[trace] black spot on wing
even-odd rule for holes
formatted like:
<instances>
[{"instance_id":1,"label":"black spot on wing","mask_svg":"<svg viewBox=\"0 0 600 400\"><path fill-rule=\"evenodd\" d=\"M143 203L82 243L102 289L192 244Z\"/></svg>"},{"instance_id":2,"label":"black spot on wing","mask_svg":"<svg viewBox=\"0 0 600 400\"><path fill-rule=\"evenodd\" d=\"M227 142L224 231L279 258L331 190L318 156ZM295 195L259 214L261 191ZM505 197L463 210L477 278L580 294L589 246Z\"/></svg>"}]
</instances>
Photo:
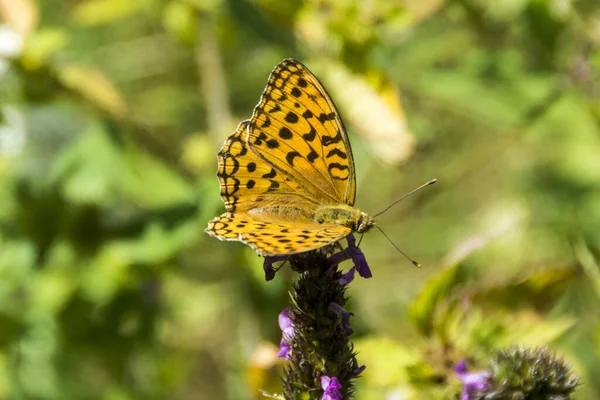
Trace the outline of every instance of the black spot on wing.
<instances>
[{"instance_id":1,"label":"black spot on wing","mask_svg":"<svg viewBox=\"0 0 600 400\"><path fill-rule=\"evenodd\" d=\"M293 161L295 157L297 157L301 156L300 153L299 153L295 151L291 151L286 154L286 160L292 167L293 165Z\"/></svg>"},{"instance_id":2,"label":"black spot on wing","mask_svg":"<svg viewBox=\"0 0 600 400\"><path fill-rule=\"evenodd\" d=\"M237 158L233 157L223 157L222 160L222 164L223 170L222 172L220 171L221 174L226 175L232 175L238 172L239 168L239 162Z\"/></svg>"},{"instance_id":3,"label":"black spot on wing","mask_svg":"<svg viewBox=\"0 0 600 400\"><path fill-rule=\"evenodd\" d=\"M276 176L276 172L274 168L272 168L270 172L266 174L262 175L263 178L270 179L275 177Z\"/></svg>"},{"instance_id":4,"label":"black spot on wing","mask_svg":"<svg viewBox=\"0 0 600 400\"><path fill-rule=\"evenodd\" d=\"M273 180L271 180L270 183L270 188L269 186L268 191L276 191L280 186L278 182Z\"/></svg>"},{"instance_id":5,"label":"black spot on wing","mask_svg":"<svg viewBox=\"0 0 600 400\"><path fill-rule=\"evenodd\" d=\"M343 165L338 163L332 163L328 166L328 170L330 171L334 169L343 170L348 170L348 166L347 165Z\"/></svg>"},{"instance_id":6,"label":"black spot on wing","mask_svg":"<svg viewBox=\"0 0 600 400\"><path fill-rule=\"evenodd\" d=\"M327 121L335 120L336 114L332 112L331 113L325 114L326 113L322 113L318 116L318 120L323 124Z\"/></svg>"},{"instance_id":7,"label":"black spot on wing","mask_svg":"<svg viewBox=\"0 0 600 400\"><path fill-rule=\"evenodd\" d=\"M279 142L275 139L268 139L270 140L266 141L267 147L270 149L274 149L278 147L279 147Z\"/></svg>"},{"instance_id":8,"label":"black spot on wing","mask_svg":"<svg viewBox=\"0 0 600 400\"><path fill-rule=\"evenodd\" d=\"M286 122L294 124L298 122L299 118L298 115L291 111L287 113L285 119Z\"/></svg>"},{"instance_id":9,"label":"black spot on wing","mask_svg":"<svg viewBox=\"0 0 600 400\"><path fill-rule=\"evenodd\" d=\"M254 144L258 146L262 145L263 141L267 140L267 136L263 131L259 132L258 136L254 137Z\"/></svg>"},{"instance_id":10,"label":"black spot on wing","mask_svg":"<svg viewBox=\"0 0 600 400\"><path fill-rule=\"evenodd\" d=\"M343 173L339 176L335 173L332 171L336 170L340 172L344 171L348 171L348 166L346 165L342 165L338 163L332 163L328 165L328 172L329 170L331 176L335 179L342 180L347 180L348 178L348 174L347 172Z\"/></svg>"},{"instance_id":11,"label":"black spot on wing","mask_svg":"<svg viewBox=\"0 0 600 400\"><path fill-rule=\"evenodd\" d=\"M273 113L281 111L281 106L280 108L279 104L275 104L275 105L272 109L267 112L271 114Z\"/></svg>"},{"instance_id":12,"label":"black spot on wing","mask_svg":"<svg viewBox=\"0 0 600 400\"><path fill-rule=\"evenodd\" d=\"M315 138L317 133L314 127L311 124L311 128L310 132L303 134L302 137L307 141L312 142Z\"/></svg>"},{"instance_id":13,"label":"black spot on wing","mask_svg":"<svg viewBox=\"0 0 600 400\"><path fill-rule=\"evenodd\" d=\"M321 140L323 145L326 146L340 142L343 140L342 136L340 131L338 129L336 136L332 137L327 135L322 136Z\"/></svg>"},{"instance_id":14,"label":"black spot on wing","mask_svg":"<svg viewBox=\"0 0 600 400\"><path fill-rule=\"evenodd\" d=\"M329 158L333 156L337 156L343 159L345 159L347 158L347 154L343 151L337 148L333 148L335 149L330 150L326 156L326 158Z\"/></svg>"},{"instance_id":15,"label":"black spot on wing","mask_svg":"<svg viewBox=\"0 0 600 400\"><path fill-rule=\"evenodd\" d=\"M302 88L306 88L308 85L307 81L303 78L299 78L297 82L298 86Z\"/></svg>"},{"instance_id":16,"label":"black spot on wing","mask_svg":"<svg viewBox=\"0 0 600 400\"><path fill-rule=\"evenodd\" d=\"M292 138L293 136L292 132L286 127L284 125L279 131L279 136L283 139L288 140Z\"/></svg>"}]
</instances>

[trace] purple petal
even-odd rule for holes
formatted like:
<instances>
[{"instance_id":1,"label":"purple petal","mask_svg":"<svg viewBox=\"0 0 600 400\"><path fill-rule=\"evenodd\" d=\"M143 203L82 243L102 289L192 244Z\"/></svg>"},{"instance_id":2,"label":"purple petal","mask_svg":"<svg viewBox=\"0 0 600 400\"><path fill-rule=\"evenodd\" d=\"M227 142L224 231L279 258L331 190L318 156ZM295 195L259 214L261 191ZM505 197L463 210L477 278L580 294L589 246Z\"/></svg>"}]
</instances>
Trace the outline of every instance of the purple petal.
<instances>
[{"instance_id":1,"label":"purple petal","mask_svg":"<svg viewBox=\"0 0 600 400\"><path fill-rule=\"evenodd\" d=\"M361 374L366 368L366 366L364 365L362 366L361 366L353 371L355 376L357 376Z\"/></svg>"},{"instance_id":2,"label":"purple petal","mask_svg":"<svg viewBox=\"0 0 600 400\"><path fill-rule=\"evenodd\" d=\"M366 279L370 278L373 276L371 271L367 263L365 256L359 248L356 248L354 255L353 254L352 259L358 272L360 276Z\"/></svg>"},{"instance_id":3,"label":"purple petal","mask_svg":"<svg viewBox=\"0 0 600 400\"><path fill-rule=\"evenodd\" d=\"M349 319L353 314L349 312L348 312L338 304L334 302L333 302L329 304L328 309L333 312L341 318L343 324L348 328L350 328L350 319Z\"/></svg>"},{"instance_id":4,"label":"purple petal","mask_svg":"<svg viewBox=\"0 0 600 400\"><path fill-rule=\"evenodd\" d=\"M342 285L346 285L350 283L354 278L356 269L355 267L352 267L347 273L343 274L339 281L340 284Z\"/></svg>"},{"instance_id":5,"label":"purple petal","mask_svg":"<svg viewBox=\"0 0 600 400\"><path fill-rule=\"evenodd\" d=\"M357 271L361 277L366 278L372 278L372 273L368 265L365 257L360 248L356 247L356 240L353 235L347 236L348 248L349 254L355 266Z\"/></svg>"},{"instance_id":6,"label":"purple petal","mask_svg":"<svg viewBox=\"0 0 600 400\"><path fill-rule=\"evenodd\" d=\"M489 372L481 371L483 372L468 372L466 360L462 360L456 365L455 370L459 379L464 384L463 391L460 398L462 400L474 400L477 393L478 392L485 389L488 385L488 381L490 377Z\"/></svg>"},{"instance_id":7,"label":"purple petal","mask_svg":"<svg viewBox=\"0 0 600 400\"><path fill-rule=\"evenodd\" d=\"M331 265L335 265L348 259L352 259L355 269L362 278L372 278L372 273L368 265L365 257L360 248L356 247L356 240L353 235L348 235L346 239L348 243L348 247L344 250L333 255L328 260ZM346 284L350 282L345 283L340 281L341 284ZM345 274L342 279L347 275Z\"/></svg>"},{"instance_id":8,"label":"purple petal","mask_svg":"<svg viewBox=\"0 0 600 400\"><path fill-rule=\"evenodd\" d=\"M455 371L459 377L460 380L461 375L462 375L468 372L466 361L467 360L463 359L457 365L456 364Z\"/></svg>"},{"instance_id":9,"label":"purple petal","mask_svg":"<svg viewBox=\"0 0 600 400\"><path fill-rule=\"evenodd\" d=\"M293 327L288 327L282 331L282 337L288 340L292 339L294 336L295 332Z\"/></svg>"},{"instance_id":10,"label":"purple petal","mask_svg":"<svg viewBox=\"0 0 600 400\"><path fill-rule=\"evenodd\" d=\"M336 377L334 377L330 379L329 384L326 390L331 391L337 390L341 389L341 385L339 381Z\"/></svg>"},{"instance_id":11,"label":"purple petal","mask_svg":"<svg viewBox=\"0 0 600 400\"><path fill-rule=\"evenodd\" d=\"M293 326L293 322L290 316L290 310L287 308L278 314L278 324L279 326L282 331L289 327Z\"/></svg>"},{"instance_id":12,"label":"purple petal","mask_svg":"<svg viewBox=\"0 0 600 400\"><path fill-rule=\"evenodd\" d=\"M290 310L286 308L279 314L278 319L278 323L281 330L282 330L283 338L289 341L290 339L294 337L294 329L293 322L290 315Z\"/></svg>"},{"instance_id":13,"label":"purple petal","mask_svg":"<svg viewBox=\"0 0 600 400\"><path fill-rule=\"evenodd\" d=\"M277 357L281 358L285 358L287 361L290 357L291 351L291 346L282 338L280 342L280 349L277 354Z\"/></svg>"},{"instance_id":14,"label":"purple petal","mask_svg":"<svg viewBox=\"0 0 600 400\"><path fill-rule=\"evenodd\" d=\"M326 375L322 375L320 378L320 380L321 386L323 390L327 390L328 387L331 380L331 378Z\"/></svg>"},{"instance_id":15,"label":"purple petal","mask_svg":"<svg viewBox=\"0 0 600 400\"><path fill-rule=\"evenodd\" d=\"M356 240L353 234L351 234L347 236L346 239L348 243L348 247L351 248L356 248Z\"/></svg>"},{"instance_id":16,"label":"purple petal","mask_svg":"<svg viewBox=\"0 0 600 400\"><path fill-rule=\"evenodd\" d=\"M352 234L351 234L346 237L348 243L348 247L337 253L331 256L328 260L330 265L335 265L352 258L353 253L356 248L355 244L355 240Z\"/></svg>"},{"instance_id":17,"label":"purple petal","mask_svg":"<svg viewBox=\"0 0 600 400\"><path fill-rule=\"evenodd\" d=\"M491 375L486 372L474 372L468 374L461 380L465 385L467 387L475 389L479 391L485 389L487 385L487 381Z\"/></svg>"},{"instance_id":18,"label":"purple petal","mask_svg":"<svg viewBox=\"0 0 600 400\"><path fill-rule=\"evenodd\" d=\"M331 265L336 265L348 259L349 259L345 251L341 251L329 257L328 262Z\"/></svg>"},{"instance_id":19,"label":"purple petal","mask_svg":"<svg viewBox=\"0 0 600 400\"><path fill-rule=\"evenodd\" d=\"M324 391L323 395L321 400L342 400L342 397L339 391L342 386L336 376L331 378L326 375L322 375L320 379L321 386Z\"/></svg>"},{"instance_id":20,"label":"purple petal","mask_svg":"<svg viewBox=\"0 0 600 400\"><path fill-rule=\"evenodd\" d=\"M285 359L290 359L291 347L290 342L294 335L295 334L294 330L293 319L292 321L290 310L286 307L278 316L278 324L282 332L282 338L280 342L280 349L277 355L279 357L285 357Z\"/></svg>"}]
</instances>

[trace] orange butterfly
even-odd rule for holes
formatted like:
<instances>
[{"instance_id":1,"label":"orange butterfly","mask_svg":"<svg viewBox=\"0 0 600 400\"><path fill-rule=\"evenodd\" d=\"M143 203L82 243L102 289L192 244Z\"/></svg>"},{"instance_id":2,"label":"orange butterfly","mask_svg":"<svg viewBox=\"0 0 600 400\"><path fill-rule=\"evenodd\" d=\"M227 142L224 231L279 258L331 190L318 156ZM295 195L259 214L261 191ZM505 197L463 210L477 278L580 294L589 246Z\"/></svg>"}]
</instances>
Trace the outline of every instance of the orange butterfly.
<instances>
[{"instance_id":1,"label":"orange butterfly","mask_svg":"<svg viewBox=\"0 0 600 400\"><path fill-rule=\"evenodd\" d=\"M320 82L302 63L286 58L272 72L259 104L255 108L251 119L240 123L237 129L225 142L218 155L218 171L221 193L227 212L209 222L206 232L222 240L236 240L246 243L263 256L286 255L310 251L336 242L354 232L363 233L372 228L376 222L370 216L354 207L356 184L353 156L347 134L335 106Z\"/></svg>"}]
</instances>

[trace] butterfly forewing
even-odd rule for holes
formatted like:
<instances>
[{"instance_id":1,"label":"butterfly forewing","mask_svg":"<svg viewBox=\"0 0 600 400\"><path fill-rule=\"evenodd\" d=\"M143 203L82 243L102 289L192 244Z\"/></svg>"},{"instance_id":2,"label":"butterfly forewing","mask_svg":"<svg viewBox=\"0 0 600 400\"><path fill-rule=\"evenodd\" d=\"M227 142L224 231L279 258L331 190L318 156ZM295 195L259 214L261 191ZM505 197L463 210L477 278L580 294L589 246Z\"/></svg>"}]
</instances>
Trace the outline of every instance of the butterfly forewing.
<instances>
[{"instance_id":1,"label":"butterfly forewing","mask_svg":"<svg viewBox=\"0 0 600 400\"><path fill-rule=\"evenodd\" d=\"M249 134L248 141L250 148L267 161L283 170L322 203L334 204L341 203L353 205L355 196L355 182L353 158L347 136L335 106L318 80L305 66L294 60L283 60L272 72L260 102L256 107L248 130Z\"/></svg>"},{"instance_id":2,"label":"butterfly forewing","mask_svg":"<svg viewBox=\"0 0 600 400\"><path fill-rule=\"evenodd\" d=\"M228 212L241 212L266 205L279 204L294 204L298 206L314 207L318 205L315 199L303 192L296 182L287 178L272 165L267 163L248 148L246 141L248 121L242 121L236 130L225 142L218 155L218 175L221 191L221 196Z\"/></svg>"}]
</instances>

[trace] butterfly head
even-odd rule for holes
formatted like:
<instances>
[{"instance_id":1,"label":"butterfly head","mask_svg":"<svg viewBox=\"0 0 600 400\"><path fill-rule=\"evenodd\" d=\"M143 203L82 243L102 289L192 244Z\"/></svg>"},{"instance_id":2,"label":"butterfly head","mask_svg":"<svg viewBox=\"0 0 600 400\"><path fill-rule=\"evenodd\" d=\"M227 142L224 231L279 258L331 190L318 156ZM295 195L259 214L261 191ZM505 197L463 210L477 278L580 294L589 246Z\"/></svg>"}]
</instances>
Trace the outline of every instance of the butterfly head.
<instances>
[{"instance_id":1,"label":"butterfly head","mask_svg":"<svg viewBox=\"0 0 600 400\"><path fill-rule=\"evenodd\" d=\"M364 212L360 212L358 219L354 228L355 231L359 233L364 233L368 231L374 226L375 226L375 220L367 214Z\"/></svg>"}]
</instances>

